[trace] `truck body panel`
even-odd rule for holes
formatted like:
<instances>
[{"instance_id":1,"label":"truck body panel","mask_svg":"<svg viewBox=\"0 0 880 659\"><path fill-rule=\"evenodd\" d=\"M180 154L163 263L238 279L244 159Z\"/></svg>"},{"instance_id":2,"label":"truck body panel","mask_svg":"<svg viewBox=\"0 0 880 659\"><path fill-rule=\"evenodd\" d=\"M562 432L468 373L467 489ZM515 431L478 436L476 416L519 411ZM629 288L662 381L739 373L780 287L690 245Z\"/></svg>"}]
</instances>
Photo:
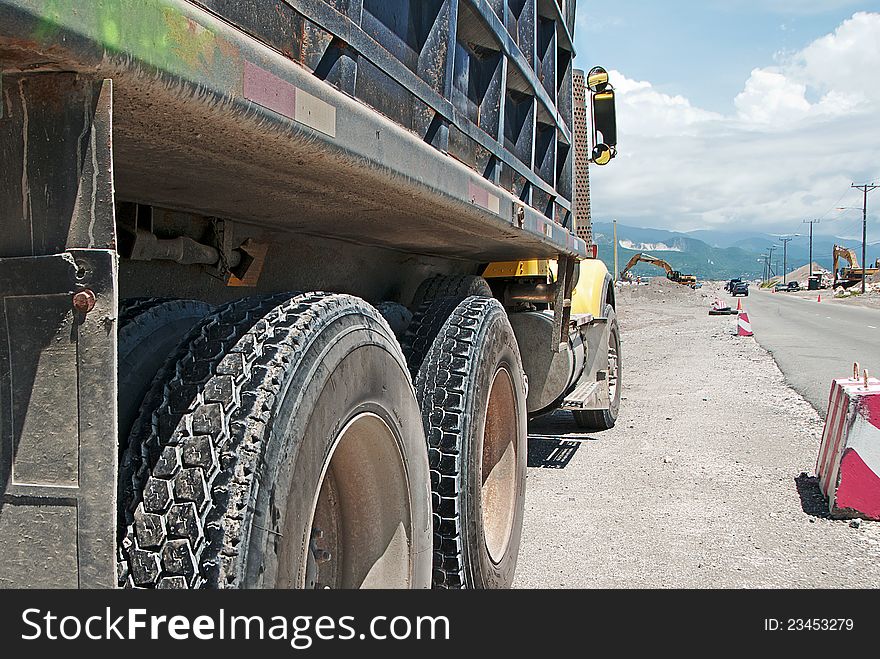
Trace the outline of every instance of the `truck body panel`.
<instances>
[{"instance_id":1,"label":"truck body panel","mask_svg":"<svg viewBox=\"0 0 880 659\"><path fill-rule=\"evenodd\" d=\"M457 32L448 2L434 3L437 13L421 17L425 34L413 38L411 25L392 25L395 14L380 3L365 3L360 24L323 2L192 3L181 0L101 0L84 4L6 0L0 3L0 49L6 95L14 95L17 81L13 71L73 70L94 78L113 78L115 86L114 149L118 198L239 220L256 225L428 254L479 260L584 253L584 243L571 234L571 195L570 100L555 106L556 85L541 85L536 72L524 73L528 60L487 3L460 3L477 18L478 35ZM455 92L455 75L481 68L464 57L457 73L450 52L468 39L493 39L502 62L485 88L498 87L493 103L498 122L480 127L455 105L467 106L467 91ZM560 98L570 98L570 60L560 79ZM508 95L529 108L525 118L507 102ZM562 20L553 34L568 34ZM424 58L443 55L433 67Z\"/></svg>"},{"instance_id":2,"label":"truck body panel","mask_svg":"<svg viewBox=\"0 0 880 659\"><path fill-rule=\"evenodd\" d=\"M587 161L584 93L573 83L574 2L479 0L96 0L82 4L56 0L0 0L0 217L5 235L0 247L0 555L0 586L113 587L117 582L117 338L120 296L186 297L219 303L257 292L328 290L405 303L428 274L479 273L492 261L555 259L560 263L545 349L552 355L588 322L571 318L573 272L590 241ZM124 247L129 231L165 244L164 257L136 259ZM598 327L601 283L582 281ZM597 350L580 358L590 379L603 368ZM607 346L604 327L590 336ZM186 248L174 258L171 242Z\"/></svg>"}]
</instances>

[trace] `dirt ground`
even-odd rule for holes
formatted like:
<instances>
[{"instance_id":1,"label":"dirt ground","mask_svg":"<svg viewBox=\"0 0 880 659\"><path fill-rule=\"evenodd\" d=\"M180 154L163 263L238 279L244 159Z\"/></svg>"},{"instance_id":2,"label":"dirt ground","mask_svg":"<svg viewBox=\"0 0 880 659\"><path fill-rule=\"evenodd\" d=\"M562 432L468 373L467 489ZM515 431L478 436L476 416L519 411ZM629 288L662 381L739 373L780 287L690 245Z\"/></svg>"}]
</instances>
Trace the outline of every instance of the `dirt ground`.
<instances>
[{"instance_id":1,"label":"dirt ground","mask_svg":"<svg viewBox=\"0 0 880 659\"><path fill-rule=\"evenodd\" d=\"M880 523L863 522L855 529L846 521L828 519L814 479L800 475L813 473L823 426L817 412L787 385L773 359L751 338L735 338L736 317L709 317L707 312L715 293L711 287L696 291L665 283L623 290L619 303L624 355L624 400L616 429L590 435L578 431L568 413L557 413L531 422L525 528L517 571L516 587L683 588L880 587Z\"/></svg>"}]
</instances>

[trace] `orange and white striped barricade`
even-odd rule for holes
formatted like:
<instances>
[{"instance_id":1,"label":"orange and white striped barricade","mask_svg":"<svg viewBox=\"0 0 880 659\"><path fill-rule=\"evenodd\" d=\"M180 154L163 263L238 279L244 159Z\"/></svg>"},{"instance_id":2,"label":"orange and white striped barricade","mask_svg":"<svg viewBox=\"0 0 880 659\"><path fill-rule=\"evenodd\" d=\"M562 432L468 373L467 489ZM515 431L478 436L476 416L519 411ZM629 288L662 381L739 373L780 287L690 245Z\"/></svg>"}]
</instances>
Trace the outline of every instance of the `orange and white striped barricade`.
<instances>
[{"instance_id":1,"label":"orange and white striped barricade","mask_svg":"<svg viewBox=\"0 0 880 659\"><path fill-rule=\"evenodd\" d=\"M829 406L816 469L822 493L828 499L831 516L842 518L857 517L880 521L880 380L868 377L866 372L862 378L837 379L833 381L829 401Z\"/></svg>"}]
</instances>

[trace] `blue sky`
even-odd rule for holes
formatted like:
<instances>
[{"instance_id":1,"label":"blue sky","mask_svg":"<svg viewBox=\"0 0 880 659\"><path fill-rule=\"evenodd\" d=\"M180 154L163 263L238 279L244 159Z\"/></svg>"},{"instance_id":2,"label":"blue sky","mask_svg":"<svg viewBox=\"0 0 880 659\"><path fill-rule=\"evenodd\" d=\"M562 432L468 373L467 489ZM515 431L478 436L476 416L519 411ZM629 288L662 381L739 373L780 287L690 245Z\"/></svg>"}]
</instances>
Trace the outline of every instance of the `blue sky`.
<instances>
[{"instance_id":1,"label":"blue sky","mask_svg":"<svg viewBox=\"0 0 880 659\"><path fill-rule=\"evenodd\" d=\"M798 50L831 31L857 11L880 11L880 2L854 2L847 0L709 0L701 2L692 0L616 0L609 2L581 0L579 4L579 22L576 41L578 67L586 68L598 64L624 72L630 78L651 81L656 88L670 94L682 94L701 107L720 112L731 111L733 99L741 90L752 69L773 64L778 54Z\"/></svg>"},{"instance_id":2,"label":"blue sky","mask_svg":"<svg viewBox=\"0 0 880 659\"><path fill-rule=\"evenodd\" d=\"M733 229L742 228L780 232L806 218L823 217L822 233L852 233L860 214L835 211L836 206L860 206L860 199L845 190L852 181L880 180L880 2L853 2L849 0L666 0L615 0L611 2L579 0L576 39L579 68L600 64L612 71L619 95L621 156L606 169L594 169L594 208L602 220L616 217L626 223L683 230L699 228ZM871 212L872 239L880 240L879 224ZM880 211L880 190L872 200Z\"/></svg>"}]
</instances>

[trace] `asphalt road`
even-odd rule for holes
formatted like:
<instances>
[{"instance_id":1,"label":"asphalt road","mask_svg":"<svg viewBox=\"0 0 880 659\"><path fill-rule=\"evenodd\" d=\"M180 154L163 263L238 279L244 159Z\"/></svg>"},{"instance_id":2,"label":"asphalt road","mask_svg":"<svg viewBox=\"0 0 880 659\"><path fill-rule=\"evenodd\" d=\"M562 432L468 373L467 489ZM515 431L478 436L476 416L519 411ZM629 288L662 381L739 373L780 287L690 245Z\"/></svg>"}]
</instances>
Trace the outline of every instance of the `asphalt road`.
<instances>
[{"instance_id":1,"label":"asphalt road","mask_svg":"<svg viewBox=\"0 0 880 659\"><path fill-rule=\"evenodd\" d=\"M832 379L850 376L853 362L857 362L875 376L880 376L880 310L826 301L817 303L816 297L801 297L784 293L772 293L751 288L749 297L744 299L744 308L747 310L757 341L771 353L791 386L802 395L823 415L827 412L829 390Z\"/></svg>"}]
</instances>

